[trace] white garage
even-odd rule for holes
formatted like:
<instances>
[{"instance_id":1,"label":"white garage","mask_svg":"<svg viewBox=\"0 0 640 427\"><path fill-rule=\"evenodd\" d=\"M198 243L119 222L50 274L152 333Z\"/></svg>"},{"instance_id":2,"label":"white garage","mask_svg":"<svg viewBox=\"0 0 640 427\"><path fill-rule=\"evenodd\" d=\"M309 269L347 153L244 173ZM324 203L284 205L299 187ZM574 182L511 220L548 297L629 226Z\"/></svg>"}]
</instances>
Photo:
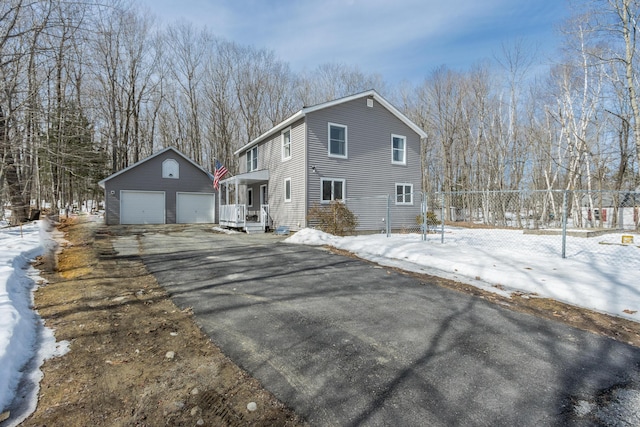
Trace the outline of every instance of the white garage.
<instances>
[{"instance_id":1,"label":"white garage","mask_svg":"<svg viewBox=\"0 0 640 427\"><path fill-rule=\"evenodd\" d=\"M120 195L120 224L165 224L165 192L159 191L143 191L121 190Z\"/></svg>"},{"instance_id":2,"label":"white garage","mask_svg":"<svg viewBox=\"0 0 640 427\"><path fill-rule=\"evenodd\" d=\"M178 192L176 195L176 223L214 223L215 213L214 193L209 193Z\"/></svg>"}]
</instances>

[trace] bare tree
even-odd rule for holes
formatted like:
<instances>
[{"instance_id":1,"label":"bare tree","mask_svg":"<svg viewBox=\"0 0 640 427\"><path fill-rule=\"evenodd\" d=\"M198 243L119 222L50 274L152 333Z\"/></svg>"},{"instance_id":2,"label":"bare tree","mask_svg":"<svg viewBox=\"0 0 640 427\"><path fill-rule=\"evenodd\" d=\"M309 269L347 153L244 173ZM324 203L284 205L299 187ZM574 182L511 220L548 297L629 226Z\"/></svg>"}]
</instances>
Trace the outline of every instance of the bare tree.
<instances>
[{"instance_id":1,"label":"bare tree","mask_svg":"<svg viewBox=\"0 0 640 427\"><path fill-rule=\"evenodd\" d=\"M209 167L211 171L215 169L214 159L218 159L233 173L237 172L236 160L233 153L237 147L240 133L237 103L234 87L234 72L233 67L235 55L235 48L232 43L217 40L215 46L215 55L209 55L206 74L210 77L204 82L204 92L207 102L210 106L207 123L207 137L211 142L209 153Z\"/></svg>"},{"instance_id":2,"label":"bare tree","mask_svg":"<svg viewBox=\"0 0 640 427\"><path fill-rule=\"evenodd\" d=\"M95 107L100 118L98 130L107 142L107 148L111 153L112 172L121 169L139 160L144 145L141 139L141 114L144 100L148 98L155 83L153 78L158 58L153 41L152 27L153 23L147 16L143 16L127 2L121 2L107 7L99 7L95 14L95 34L91 48L93 59L91 70L95 83L93 90L97 100Z\"/></svg>"},{"instance_id":3,"label":"bare tree","mask_svg":"<svg viewBox=\"0 0 640 427\"><path fill-rule=\"evenodd\" d=\"M589 54L594 56L597 61L609 64L613 67L621 67L620 72L613 73L616 84L624 87L624 95L627 100L628 110L616 112L620 117L624 116L631 129L631 137L634 142L636 162L640 165L640 103L636 88L639 76L637 53L638 53L637 35L640 30L639 24L640 14L640 2L636 0L592 0L586 14L585 26L589 31L589 42L594 46L599 46L604 48L591 50Z\"/></svg>"},{"instance_id":4,"label":"bare tree","mask_svg":"<svg viewBox=\"0 0 640 427\"><path fill-rule=\"evenodd\" d=\"M617 18L614 29L618 29L622 36L624 43L624 55L618 55L616 58L624 64L626 86L633 116L633 127L636 150L636 156L640 165L640 107L636 91L636 87L638 76L637 61L635 61L637 50L637 34L639 30L640 4L635 0L607 0L610 7Z\"/></svg>"},{"instance_id":5,"label":"bare tree","mask_svg":"<svg viewBox=\"0 0 640 427\"><path fill-rule=\"evenodd\" d=\"M11 223L16 224L25 220L29 216L32 158L32 148L29 143L33 141L33 116L30 111L34 104L31 98L36 92L33 87L23 85L22 77L28 75L28 80L33 85L34 57L39 38L48 23L51 5L19 0L9 0L0 5L0 44L0 154L2 158L0 176L6 183L6 187L12 210ZM25 123L27 128L25 133Z\"/></svg>"},{"instance_id":6,"label":"bare tree","mask_svg":"<svg viewBox=\"0 0 640 427\"><path fill-rule=\"evenodd\" d=\"M383 94L386 90L386 86L381 76L376 74L370 75L365 74L357 67L347 65L339 63L324 63L313 70L302 74L299 80L297 97L307 106L332 100L368 90L375 89Z\"/></svg>"},{"instance_id":7,"label":"bare tree","mask_svg":"<svg viewBox=\"0 0 640 427\"><path fill-rule=\"evenodd\" d=\"M182 111L185 115L182 122L183 126L175 137L183 139L189 143L183 149L198 162L202 162L203 150L203 112L200 105L201 101L201 92L205 79L205 70L206 58L212 52L213 42L211 35L205 30L198 30L191 24L182 22L170 27L167 32L166 43L169 49L170 72L176 89L175 94L181 102L183 108Z\"/></svg>"},{"instance_id":8,"label":"bare tree","mask_svg":"<svg viewBox=\"0 0 640 427\"><path fill-rule=\"evenodd\" d=\"M589 53L589 47L586 42L589 30L585 27L583 19L579 18L572 21L572 30L569 34L568 45L574 48L568 52L574 56L567 56L565 64L556 68L555 76L558 86L558 106L556 119L561 126L566 146L567 173L565 189L580 189L584 185L588 191L593 189L594 165L599 159L595 156L600 129L597 115L601 108L601 98L604 72L602 62L592 60L597 56ZM577 217L580 221L581 213L578 193L574 193L573 207ZM594 210L594 204L591 190L588 194L589 209Z\"/></svg>"}]
</instances>

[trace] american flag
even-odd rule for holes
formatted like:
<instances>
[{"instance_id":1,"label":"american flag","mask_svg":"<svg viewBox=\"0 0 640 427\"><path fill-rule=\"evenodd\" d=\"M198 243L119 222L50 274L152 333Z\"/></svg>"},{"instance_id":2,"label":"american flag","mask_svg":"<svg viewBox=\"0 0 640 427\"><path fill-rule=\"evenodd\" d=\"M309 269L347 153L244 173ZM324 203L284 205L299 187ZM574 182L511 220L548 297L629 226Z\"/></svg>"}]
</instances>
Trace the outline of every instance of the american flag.
<instances>
[{"instance_id":1,"label":"american flag","mask_svg":"<svg viewBox=\"0 0 640 427\"><path fill-rule=\"evenodd\" d=\"M228 169L221 163L217 160L215 162L215 167L213 185L216 192L219 188L219 181L228 173Z\"/></svg>"}]
</instances>

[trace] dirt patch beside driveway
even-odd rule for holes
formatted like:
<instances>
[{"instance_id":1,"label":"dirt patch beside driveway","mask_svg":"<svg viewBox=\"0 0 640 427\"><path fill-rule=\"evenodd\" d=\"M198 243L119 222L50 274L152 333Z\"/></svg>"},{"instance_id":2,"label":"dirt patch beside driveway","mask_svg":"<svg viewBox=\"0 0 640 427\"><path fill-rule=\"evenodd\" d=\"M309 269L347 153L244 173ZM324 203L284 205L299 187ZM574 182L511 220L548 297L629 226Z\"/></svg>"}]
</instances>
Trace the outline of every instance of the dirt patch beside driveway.
<instances>
[{"instance_id":1,"label":"dirt patch beside driveway","mask_svg":"<svg viewBox=\"0 0 640 427\"><path fill-rule=\"evenodd\" d=\"M59 256L58 272L45 274L50 283L35 292L35 306L47 325L55 330L56 340L70 340L70 351L65 356L45 361L37 410L21 425L28 426L61 425L68 426L193 426L197 425L214 426L266 425L289 426L302 425L301 420L220 352L194 323L190 311L178 309L137 257L137 238L129 236L125 243L132 246L127 255L115 253L112 242L119 237L110 234L109 228L90 223L71 223L60 226L69 243Z\"/></svg>"}]
</instances>

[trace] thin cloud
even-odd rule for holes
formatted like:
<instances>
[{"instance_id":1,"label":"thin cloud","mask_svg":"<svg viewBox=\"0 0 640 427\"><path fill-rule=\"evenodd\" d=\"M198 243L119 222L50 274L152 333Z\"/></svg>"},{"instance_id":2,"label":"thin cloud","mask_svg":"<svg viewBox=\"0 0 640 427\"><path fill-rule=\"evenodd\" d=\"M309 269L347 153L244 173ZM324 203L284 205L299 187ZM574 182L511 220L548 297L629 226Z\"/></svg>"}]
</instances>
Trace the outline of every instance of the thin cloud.
<instances>
[{"instance_id":1,"label":"thin cloud","mask_svg":"<svg viewBox=\"0 0 640 427\"><path fill-rule=\"evenodd\" d=\"M534 2L527 0L459 0L444 1L404 0L389 1L379 0L279 0L271 1L247 0L184 0L175 5L169 0L153 0L154 9L162 14L164 8L172 9L174 14L200 25L205 25L218 36L241 43L274 50L281 59L289 62L294 70L311 69L322 63L339 62L357 66L365 71L383 74L387 80L413 79L442 64L458 67L492 56L492 50L499 50L501 42L518 37L544 38L541 42L549 45L554 26L566 12L564 4L556 0L541 0Z\"/></svg>"}]
</instances>

